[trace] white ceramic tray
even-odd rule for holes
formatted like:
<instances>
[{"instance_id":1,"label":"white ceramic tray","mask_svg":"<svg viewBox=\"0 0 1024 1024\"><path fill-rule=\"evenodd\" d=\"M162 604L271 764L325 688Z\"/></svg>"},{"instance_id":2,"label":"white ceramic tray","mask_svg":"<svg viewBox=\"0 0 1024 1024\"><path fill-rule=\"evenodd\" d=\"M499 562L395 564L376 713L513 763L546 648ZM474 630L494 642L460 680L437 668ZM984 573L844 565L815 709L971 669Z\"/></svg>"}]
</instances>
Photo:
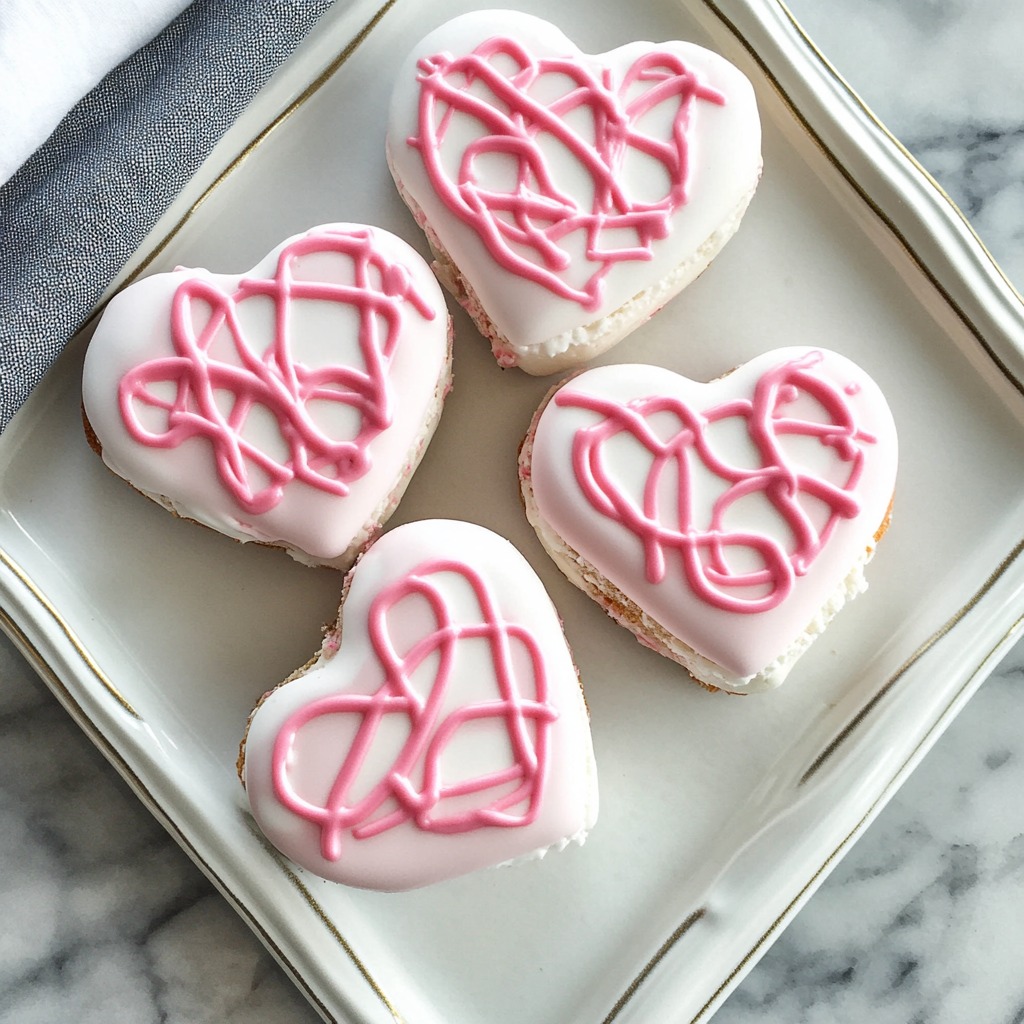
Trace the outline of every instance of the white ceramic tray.
<instances>
[{"instance_id":1,"label":"white ceramic tray","mask_svg":"<svg viewBox=\"0 0 1024 1024\"><path fill-rule=\"evenodd\" d=\"M85 338L73 345L0 440L0 601L3 623L72 714L277 956L325 1017L362 1024L598 1024L705 1020L793 915L961 707L1017 633L1024 608L1024 318L1023 307L957 213L820 59L775 0L632 4L581 0L559 7L559 20L584 48L596 53L631 38L692 37L738 61L756 82L766 127L764 180L742 228L708 273L612 354L614 359L655 361L707 378L765 348L794 343L824 343L860 361L889 394L901 434L901 470L893 525L870 570L871 590L842 613L778 692L758 697L709 696L613 625L550 566L519 511L515 448L547 383L498 369L466 318L457 317L456 389L397 521L445 515L478 521L512 538L539 570L561 610L585 680L602 780L602 817L585 848L398 896L349 891L311 878L273 854L251 824L233 768L249 705L317 648L321 623L334 617L341 576L296 566L283 554L239 545L168 516L110 475L87 448L80 429L78 374ZM421 242L385 173L384 114L393 69L418 35L471 2L340 4L235 128L125 272L190 263L233 272L250 266L282 237L319 222L362 218ZM524 0L522 6L542 14L551 4Z\"/></svg>"}]
</instances>

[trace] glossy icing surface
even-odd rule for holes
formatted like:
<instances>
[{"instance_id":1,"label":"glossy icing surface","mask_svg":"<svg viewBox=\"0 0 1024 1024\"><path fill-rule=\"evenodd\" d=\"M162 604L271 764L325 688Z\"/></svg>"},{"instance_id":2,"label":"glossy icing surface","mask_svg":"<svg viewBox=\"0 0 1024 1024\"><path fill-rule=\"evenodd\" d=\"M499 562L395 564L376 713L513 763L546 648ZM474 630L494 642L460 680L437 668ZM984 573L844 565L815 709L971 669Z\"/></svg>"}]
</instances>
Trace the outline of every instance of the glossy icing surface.
<instances>
[{"instance_id":1,"label":"glossy icing surface","mask_svg":"<svg viewBox=\"0 0 1024 1024\"><path fill-rule=\"evenodd\" d=\"M447 383L449 351L447 308L434 278L418 255L401 240L377 228L340 224L319 227L285 241L248 274L237 277L183 269L139 281L111 300L88 351L83 387L86 412L109 466L139 489L179 512L240 539L259 539L295 549L316 561L344 561L352 545L389 510L387 505L398 483L410 473L437 417Z\"/></svg>"},{"instance_id":2,"label":"glossy icing surface","mask_svg":"<svg viewBox=\"0 0 1024 1024\"><path fill-rule=\"evenodd\" d=\"M760 166L760 125L752 91L744 75L719 56L687 42L632 43L605 54L588 57L552 25L531 16L504 10L469 14L445 24L424 39L402 68L392 102L388 141L394 173L473 288L489 318L514 346L536 346L608 315L691 257L755 187Z\"/></svg>"},{"instance_id":3,"label":"glossy icing surface","mask_svg":"<svg viewBox=\"0 0 1024 1024\"><path fill-rule=\"evenodd\" d=\"M866 374L843 356L819 349L785 349L764 354L717 381L705 385L651 365L608 366L584 372L561 385L536 421L527 480L539 515L550 529L670 633L736 677L750 677L765 668L804 633L873 544L893 496L897 456L895 427L882 393Z\"/></svg>"},{"instance_id":4,"label":"glossy icing surface","mask_svg":"<svg viewBox=\"0 0 1024 1024\"><path fill-rule=\"evenodd\" d=\"M244 744L244 780L254 815L269 839L293 860L326 878L356 886L389 890L409 889L584 838L597 813L597 794L588 720L576 672L554 608L532 569L510 543L484 528L463 522L428 520L401 526L381 536L357 562L342 610L342 634L331 633L313 667L270 693L255 711Z\"/></svg>"}]
</instances>

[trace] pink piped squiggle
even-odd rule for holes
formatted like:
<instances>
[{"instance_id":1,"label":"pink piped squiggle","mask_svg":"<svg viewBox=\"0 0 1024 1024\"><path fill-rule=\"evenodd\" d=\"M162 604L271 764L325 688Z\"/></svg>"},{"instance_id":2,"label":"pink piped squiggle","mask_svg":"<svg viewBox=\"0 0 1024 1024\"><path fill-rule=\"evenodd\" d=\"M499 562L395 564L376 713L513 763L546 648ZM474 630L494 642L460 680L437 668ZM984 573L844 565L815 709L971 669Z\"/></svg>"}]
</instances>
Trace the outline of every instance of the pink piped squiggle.
<instances>
[{"instance_id":1,"label":"pink piped squiggle","mask_svg":"<svg viewBox=\"0 0 1024 1024\"><path fill-rule=\"evenodd\" d=\"M701 83L676 54L655 51L639 57L616 83L608 69L593 70L582 61L561 57L536 58L514 40L498 36L479 45L471 54L456 58L444 53L421 60L418 136L407 140L420 151L431 185L449 210L476 232L495 260L504 268L592 311L600 305L606 275L618 261L651 260L654 243L669 234L672 216L687 200L691 119L698 99L724 105L724 96ZM665 193L651 202L631 197L622 182L625 162L639 153L662 166L665 176ZM550 141L573 158L592 184L592 199L571 195L550 154ZM441 152L454 126L469 117L483 132L465 147L455 173L447 171ZM576 286L565 279L571 263L564 241L580 231L585 236L587 267ZM676 106L669 133L660 139L638 128L645 115L666 102ZM512 168L516 184L509 190L488 186L485 164L498 157ZM537 98L546 83L564 76L572 85L550 102ZM590 139L571 127L583 110L593 131Z\"/></svg>"},{"instance_id":2,"label":"pink piped squiggle","mask_svg":"<svg viewBox=\"0 0 1024 1024\"><path fill-rule=\"evenodd\" d=\"M483 577L463 562L441 559L426 563L380 591L369 609L369 639L385 678L375 694L336 694L313 701L291 714L277 735L272 756L273 783L278 800L294 814L320 827L322 857L333 862L341 858L345 836L364 841L407 822L428 833L455 834L486 827L508 828L529 825L538 815L548 770L550 727L559 713L549 701L544 658L537 639L523 627L502 620L494 596ZM323 805L304 798L292 784L289 768L300 755L302 728L328 715L354 715L361 719L350 747L340 754L341 765ZM443 768L446 750L461 728L483 719L497 720L504 728L511 757L508 767L456 782L445 782ZM496 694L493 699L470 702L446 712L445 701L458 669L458 645L473 639L484 639L490 652ZM361 798L351 795L386 718L397 715L408 723L408 736L393 762ZM399 654L387 622L399 601L420 598L430 608L437 626ZM457 573L472 589L479 607L479 622L457 623L445 596L445 585L436 577ZM413 684L413 675L432 659L437 659L436 677L424 695ZM458 800L461 809L444 810L444 802ZM520 678L528 662L530 680ZM513 657L516 647L526 657Z\"/></svg>"},{"instance_id":3,"label":"pink piped squiggle","mask_svg":"<svg viewBox=\"0 0 1024 1024\"><path fill-rule=\"evenodd\" d=\"M233 293L224 292L212 279L196 276L183 281L173 296L170 329L175 355L148 361L125 373L119 388L120 412L128 432L138 444L171 449L195 437L210 442L220 481L241 508L253 515L274 509L291 481L299 481L332 494L345 497L351 483L370 470L369 442L390 426L393 417L389 366L403 327L405 303L429 321L437 315L413 284L406 269L377 253L371 229L313 231L287 245L280 253L273 279L244 278ZM352 306L359 318L358 341L362 367L327 361L322 366L308 366L295 360L291 305L299 299ZM338 440L328 435L309 412L311 402L339 403L357 411L360 423L354 437ZM269 340L249 338L239 316L239 305L256 296L274 303L274 333ZM247 422L257 409L270 413L288 453L283 459L270 455L244 436ZM304 258L327 253L345 262L345 282L306 279L298 276ZM139 404L166 412L166 430L150 430L140 419ZM233 358L217 358L212 347L227 337ZM161 397L153 386L173 385L173 398ZM229 395L226 412L216 398ZM207 310L208 314L197 330L194 322Z\"/></svg>"},{"instance_id":4,"label":"pink piped squiggle","mask_svg":"<svg viewBox=\"0 0 1024 1024\"><path fill-rule=\"evenodd\" d=\"M673 397L657 395L624 403L567 389L557 394L556 404L586 409L603 417L596 423L575 432L572 453L574 472L581 490L595 510L633 532L643 543L646 580L656 584L669 572L669 553L675 553L692 591L708 604L731 612L758 613L780 606L792 589L796 578L806 574L841 519L852 519L861 512L856 491L864 469L866 445L875 444L875 437L858 426L847 395L814 370L823 354L814 351L800 359L778 365L762 374L750 399L736 399L702 412ZM605 449L609 442L624 433L630 434L651 454L651 466L639 500L621 487L608 467ZM784 450L784 437L793 435L816 438L850 468L844 482L838 486L795 466ZM751 494L762 494L793 538L789 547L765 533L727 528L724 521L732 506ZM761 459L755 468L735 467L715 454L709 434L710 426L729 417L741 417ZM715 499L707 526L695 522L692 460L697 460L724 482L723 492ZM785 408L804 393L819 402L830 422L818 422L786 416ZM661 520L662 489L671 469L675 473L675 526ZM755 552L761 567L741 573L729 568L731 548ZM667 414L678 419L679 428L665 440L651 426L650 418ZM816 499L829 510L824 525L815 526L806 506L806 498Z\"/></svg>"}]
</instances>

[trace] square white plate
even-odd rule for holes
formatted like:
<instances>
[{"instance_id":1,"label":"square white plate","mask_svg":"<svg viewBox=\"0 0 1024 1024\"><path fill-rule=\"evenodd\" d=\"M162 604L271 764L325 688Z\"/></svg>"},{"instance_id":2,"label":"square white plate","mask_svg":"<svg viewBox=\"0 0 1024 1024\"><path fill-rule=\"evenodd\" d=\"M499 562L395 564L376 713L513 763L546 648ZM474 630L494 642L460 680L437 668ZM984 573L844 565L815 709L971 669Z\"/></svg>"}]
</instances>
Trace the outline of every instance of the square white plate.
<instances>
[{"instance_id":1,"label":"square white plate","mask_svg":"<svg viewBox=\"0 0 1024 1024\"><path fill-rule=\"evenodd\" d=\"M775 0L724 0L716 4L575 0L559 6L558 21L585 50L598 53L633 38L689 38L725 53L753 77L765 122L765 176L741 230L706 274L605 361L643 360L707 379L769 347L823 343L858 360L889 394L900 432L902 460L893 525L869 569L870 591L844 611L776 693L741 699L705 693L610 622L549 564L519 510L515 450L549 381L499 370L467 318L457 314L456 384L435 439L394 522L434 516L473 519L513 539L548 584L578 658L590 704L602 787L602 816L586 847L398 896L353 891L318 881L277 857L252 826L235 773L237 746L251 704L318 648L321 623L334 618L342 578L175 520L112 477L86 446L79 419L79 372L85 337L73 344L0 440L0 620L89 734L274 952L325 1017L347 1021L422 1024L596 1024L703 1020L713 1011L898 786L1014 638L1024 611L1024 310L957 212L831 72ZM335 9L239 123L122 276L184 264L241 272L288 234L325 221L362 220L389 228L426 250L388 177L383 150L385 111L394 69L419 35L472 2L396 0L382 8L361 0ZM519 6L543 15L551 4L525 0Z\"/></svg>"}]
</instances>

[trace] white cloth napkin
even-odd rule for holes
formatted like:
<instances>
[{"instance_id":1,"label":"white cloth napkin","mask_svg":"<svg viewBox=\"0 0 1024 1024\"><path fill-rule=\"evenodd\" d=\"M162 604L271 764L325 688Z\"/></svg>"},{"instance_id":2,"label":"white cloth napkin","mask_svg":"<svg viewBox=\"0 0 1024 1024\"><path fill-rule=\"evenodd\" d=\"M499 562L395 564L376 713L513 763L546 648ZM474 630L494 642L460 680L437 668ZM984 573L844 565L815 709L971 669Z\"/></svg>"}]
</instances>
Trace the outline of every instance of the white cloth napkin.
<instances>
[{"instance_id":1,"label":"white cloth napkin","mask_svg":"<svg viewBox=\"0 0 1024 1024\"><path fill-rule=\"evenodd\" d=\"M149 40L189 4L189 0L0 0L0 184L7 180L48 137L70 109L103 78L105 74Z\"/></svg>"}]
</instances>

